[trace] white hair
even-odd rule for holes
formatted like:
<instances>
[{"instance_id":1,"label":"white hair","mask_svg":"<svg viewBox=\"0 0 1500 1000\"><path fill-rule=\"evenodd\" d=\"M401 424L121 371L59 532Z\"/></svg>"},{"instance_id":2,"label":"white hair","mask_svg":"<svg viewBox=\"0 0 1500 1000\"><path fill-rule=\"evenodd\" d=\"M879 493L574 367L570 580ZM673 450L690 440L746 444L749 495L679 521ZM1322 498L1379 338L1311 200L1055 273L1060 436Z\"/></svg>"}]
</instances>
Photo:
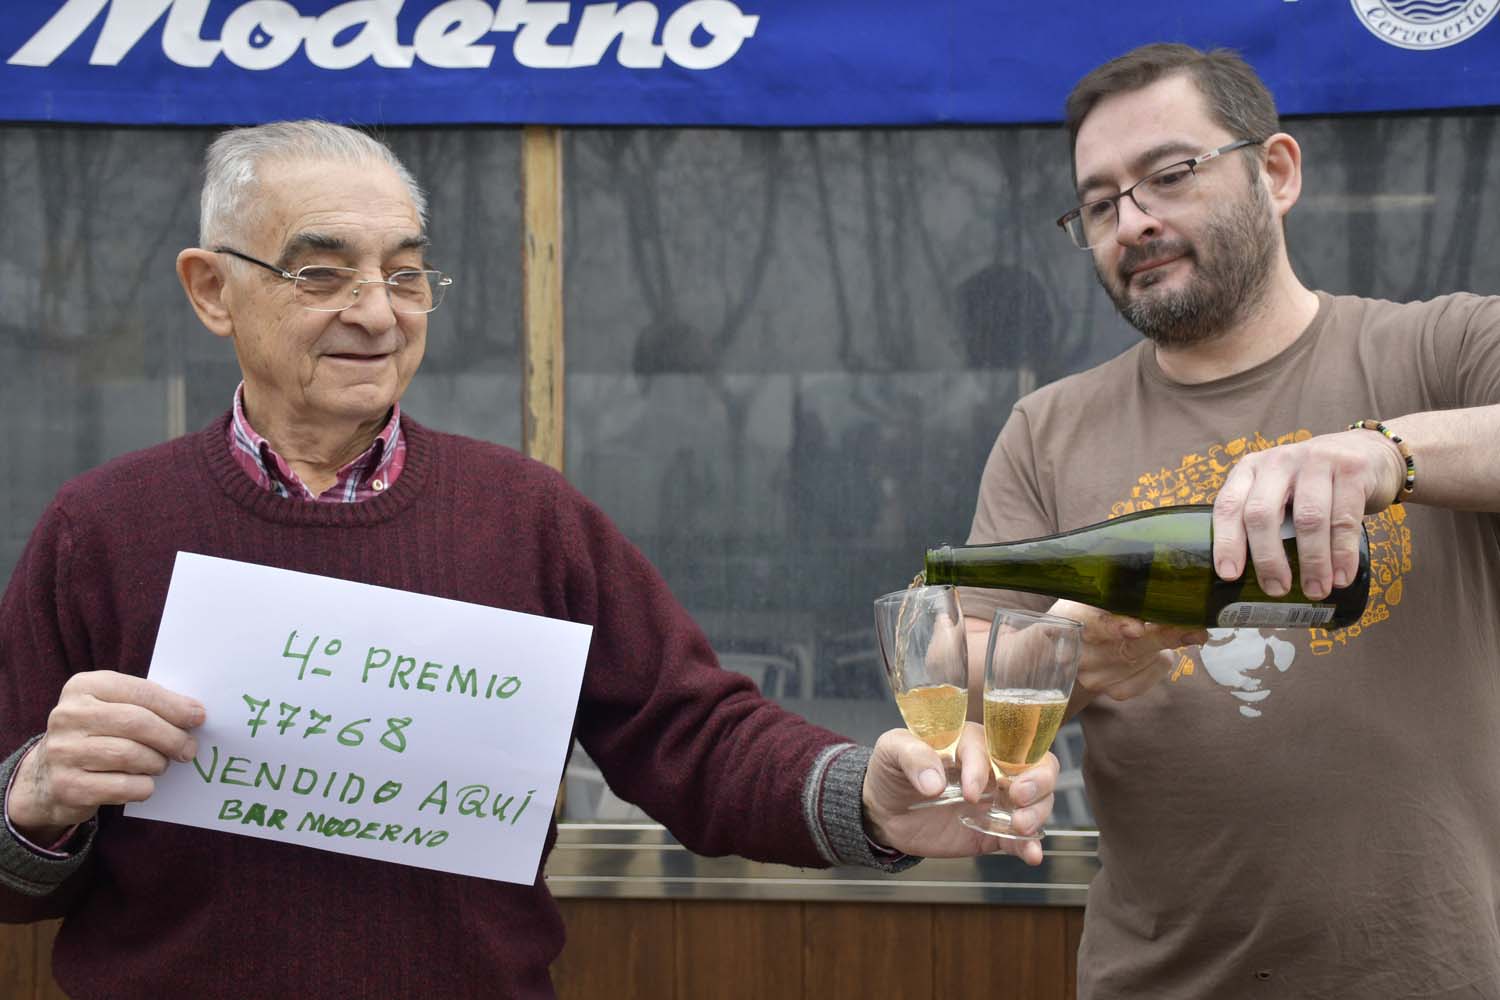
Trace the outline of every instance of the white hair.
<instances>
[{"instance_id":1,"label":"white hair","mask_svg":"<svg viewBox=\"0 0 1500 1000\"><path fill-rule=\"evenodd\" d=\"M426 222L426 196L404 165L384 143L361 131L321 120L309 119L270 123L225 131L210 144L205 157L205 178L201 196L199 241L202 247L209 248L234 242L243 236L245 223L256 215L248 202L258 183L257 168L268 162L303 160L360 164L374 162L390 166L406 186L421 221Z\"/></svg>"}]
</instances>

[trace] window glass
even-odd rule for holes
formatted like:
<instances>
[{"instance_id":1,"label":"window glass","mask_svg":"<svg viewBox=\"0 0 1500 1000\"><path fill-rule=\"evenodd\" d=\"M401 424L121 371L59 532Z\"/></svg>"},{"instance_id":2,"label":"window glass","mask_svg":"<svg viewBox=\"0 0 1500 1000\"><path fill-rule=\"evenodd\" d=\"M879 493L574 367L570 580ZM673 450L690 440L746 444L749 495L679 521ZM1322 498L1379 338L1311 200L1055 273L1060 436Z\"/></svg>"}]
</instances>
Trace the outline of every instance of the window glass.
<instances>
[{"instance_id":1,"label":"window glass","mask_svg":"<svg viewBox=\"0 0 1500 1000\"><path fill-rule=\"evenodd\" d=\"M570 133L566 160L567 472L653 559L730 668L752 675L769 695L813 719L866 742L899 721L875 650L870 601L909 582L928 546L967 538L982 465L1018 394L1118 354L1138 340L1098 287L1090 260L1053 223L1074 202L1066 133L1057 127L917 130L583 130ZM1305 190L1288 223L1293 262L1305 282L1332 291L1410 299L1458 289L1500 294L1500 169L1493 113L1299 120L1286 125L1304 147ZM609 794L585 760L576 759L566 809L575 818L639 818ZM1074 723L1057 742L1065 770L1056 826L1093 825L1080 784L1082 742Z\"/></svg>"}]
</instances>

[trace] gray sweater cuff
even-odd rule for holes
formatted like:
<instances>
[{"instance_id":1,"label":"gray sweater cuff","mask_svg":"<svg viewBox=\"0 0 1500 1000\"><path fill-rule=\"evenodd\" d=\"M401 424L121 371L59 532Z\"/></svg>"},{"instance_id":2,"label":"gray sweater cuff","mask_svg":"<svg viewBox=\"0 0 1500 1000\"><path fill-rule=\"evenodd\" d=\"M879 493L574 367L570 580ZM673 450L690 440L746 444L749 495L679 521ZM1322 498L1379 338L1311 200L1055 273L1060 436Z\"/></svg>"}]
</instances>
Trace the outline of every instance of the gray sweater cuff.
<instances>
[{"instance_id":1,"label":"gray sweater cuff","mask_svg":"<svg viewBox=\"0 0 1500 1000\"><path fill-rule=\"evenodd\" d=\"M862 799L864 779L873 750L850 743L825 747L816 760L803 792L804 816L819 852L830 865L855 865L892 873L903 871L915 865L921 859L900 853L878 849L865 833Z\"/></svg>"},{"instance_id":2,"label":"gray sweater cuff","mask_svg":"<svg viewBox=\"0 0 1500 1000\"><path fill-rule=\"evenodd\" d=\"M76 845L68 856L56 858L38 853L21 840L8 819L8 801L0 804L6 817L0 827L0 885L25 895L42 896L50 894L64 881L82 867L91 849L97 828L97 819L92 819L82 826L74 838ZM24 755L42 736L37 735L0 763L0 788L5 790L7 799L16 768Z\"/></svg>"}]
</instances>

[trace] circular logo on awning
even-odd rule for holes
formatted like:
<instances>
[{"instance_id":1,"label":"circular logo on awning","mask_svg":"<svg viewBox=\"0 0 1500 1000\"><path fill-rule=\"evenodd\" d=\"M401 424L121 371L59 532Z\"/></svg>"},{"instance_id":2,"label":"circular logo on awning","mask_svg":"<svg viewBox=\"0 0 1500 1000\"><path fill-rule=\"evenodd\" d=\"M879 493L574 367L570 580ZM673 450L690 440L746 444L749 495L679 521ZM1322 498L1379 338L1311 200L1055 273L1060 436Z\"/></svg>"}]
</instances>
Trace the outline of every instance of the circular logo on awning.
<instances>
[{"instance_id":1,"label":"circular logo on awning","mask_svg":"<svg viewBox=\"0 0 1500 1000\"><path fill-rule=\"evenodd\" d=\"M1356 15L1370 31L1387 43L1407 49L1435 49L1450 46L1465 40L1484 27L1500 8L1500 0L1351 0Z\"/></svg>"}]
</instances>

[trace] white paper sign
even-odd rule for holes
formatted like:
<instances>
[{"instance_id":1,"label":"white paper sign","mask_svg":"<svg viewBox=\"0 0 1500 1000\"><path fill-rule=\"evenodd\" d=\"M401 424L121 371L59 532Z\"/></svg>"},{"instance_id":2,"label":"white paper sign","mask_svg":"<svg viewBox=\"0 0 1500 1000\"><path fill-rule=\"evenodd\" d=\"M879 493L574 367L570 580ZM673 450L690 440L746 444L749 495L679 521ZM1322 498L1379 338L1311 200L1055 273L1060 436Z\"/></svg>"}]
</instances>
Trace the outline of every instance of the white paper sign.
<instances>
[{"instance_id":1,"label":"white paper sign","mask_svg":"<svg viewBox=\"0 0 1500 1000\"><path fill-rule=\"evenodd\" d=\"M398 863L524 884L534 882L559 783L591 634L590 626L429 596L187 553L178 553L148 678L204 703L207 713L194 763L172 763L147 802L127 805L126 814L270 839Z\"/></svg>"}]
</instances>

